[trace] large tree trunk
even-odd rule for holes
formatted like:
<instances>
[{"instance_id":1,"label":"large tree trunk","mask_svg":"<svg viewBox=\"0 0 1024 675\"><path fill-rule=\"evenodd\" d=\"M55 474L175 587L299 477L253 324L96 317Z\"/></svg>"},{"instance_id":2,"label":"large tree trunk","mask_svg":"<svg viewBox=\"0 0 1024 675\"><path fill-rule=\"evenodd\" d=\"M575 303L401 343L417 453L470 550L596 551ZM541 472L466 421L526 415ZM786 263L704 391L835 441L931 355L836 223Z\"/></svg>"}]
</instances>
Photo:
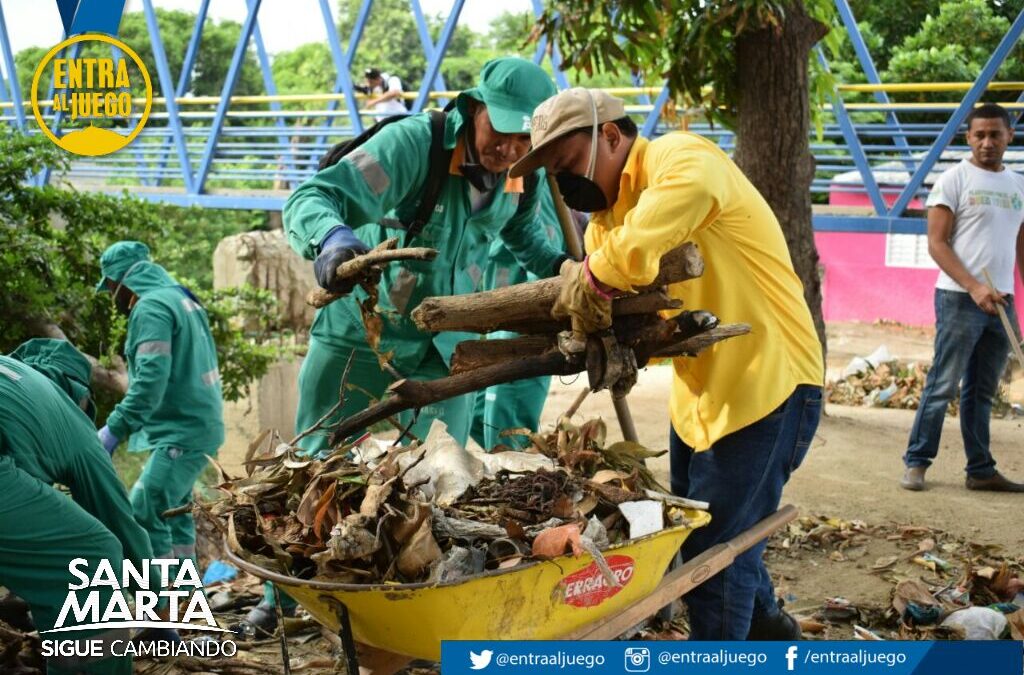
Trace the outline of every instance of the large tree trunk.
<instances>
[{"instance_id":1,"label":"large tree trunk","mask_svg":"<svg viewBox=\"0 0 1024 675\"><path fill-rule=\"evenodd\" d=\"M809 187L814 175L814 160L809 147L810 112L808 90L808 62L811 49L827 32L827 27L807 16L802 3L797 2L786 9L786 17L779 31L768 29L743 33L737 40L738 109L736 163L770 204L782 227L796 271L804 286L804 293L824 349L825 329L822 313L821 283L818 271L819 256L814 241Z\"/></svg>"}]
</instances>

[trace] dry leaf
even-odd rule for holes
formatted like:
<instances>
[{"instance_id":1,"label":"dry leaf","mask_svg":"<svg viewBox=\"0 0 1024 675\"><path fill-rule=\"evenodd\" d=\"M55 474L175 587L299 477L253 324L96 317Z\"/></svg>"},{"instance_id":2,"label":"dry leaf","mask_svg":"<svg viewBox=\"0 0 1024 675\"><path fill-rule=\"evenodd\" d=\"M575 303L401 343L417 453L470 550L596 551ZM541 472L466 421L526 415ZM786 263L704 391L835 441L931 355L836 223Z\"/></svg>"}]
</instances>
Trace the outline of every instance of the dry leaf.
<instances>
[{"instance_id":1,"label":"dry leaf","mask_svg":"<svg viewBox=\"0 0 1024 675\"><path fill-rule=\"evenodd\" d=\"M443 554L432 534L430 519L426 517L411 538L403 547L397 556L397 566L400 572L407 577L415 578L422 574L433 562L441 558Z\"/></svg>"},{"instance_id":2,"label":"dry leaf","mask_svg":"<svg viewBox=\"0 0 1024 675\"><path fill-rule=\"evenodd\" d=\"M387 500L391 494L394 484L392 479L381 485L371 485L367 486L366 493L359 509L361 515L373 517L380 515L380 511L382 506Z\"/></svg>"},{"instance_id":3,"label":"dry leaf","mask_svg":"<svg viewBox=\"0 0 1024 675\"><path fill-rule=\"evenodd\" d=\"M889 568L895 564L900 559L899 556L886 556L877 559L871 568L874 570L881 570Z\"/></svg>"},{"instance_id":4,"label":"dry leaf","mask_svg":"<svg viewBox=\"0 0 1024 675\"><path fill-rule=\"evenodd\" d=\"M990 566L986 566L979 569L975 571L975 575L989 580L993 579L997 573L996 569Z\"/></svg>"},{"instance_id":5,"label":"dry leaf","mask_svg":"<svg viewBox=\"0 0 1024 675\"><path fill-rule=\"evenodd\" d=\"M916 580L904 580L896 586L892 603L897 612L899 617L903 616L909 603L912 602L920 606L939 606L940 604L932 595L925 584Z\"/></svg>"},{"instance_id":6,"label":"dry leaf","mask_svg":"<svg viewBox=\"0 0 1024 675\"><path fill-rule=\"evenodd\" d=\"M1015 640L1020 641L1024 640L1024 609L1019 609L1019 610L1011 614L1006 615L1012 638Z\"/></svg>"},{"instance_id":7,"label":"dry leaf","mask_svg":"<svg viewBox=\"0 0 1024 675\"><path fill-rule=\"evenodd\" d=\"M324 520L333 504L337 483L332 482L326 491L324 492L319 501L313 523L312 529L313 533L317 538L321 538L322 527ZM337 518L336 507L335 510L335 517L330 524L329 531L333 526L333 522L336 522Z\"/></svg>"},{"instance_id":8,"label":"dry leaf","mask_svg":"<svg viewBox=\"0 0 1024 675\"><path fill-rule=\"evenodd\" d=\"M802 633L819 634L825 631L828 625L809 618L798 619Z\"/></svg>"},{"instance_id":9,"label":"dry leaf","mask_svg":"<svg viewBox=\"0 0 1024 675\"><path fill-rule=\"evenodd\" d=\"M574 523L545 529L535 537L532 548L533 556L544 559L556 558L566 553L569 546L574 556L578 557L584 551L580 537L581 533L578 525Z\"/></svg>"},{"instance_id":10,"label":"dry leaf","mask_svg":"<svg viewBox=\"0 0 1024 675\"><path fill-rule=\"evenodd\" d=\"M397 543L404 544L419 529L421 524L426 520L431 511L430 505L422 502L414 502L407 506L405 513L397 515L390 527L390 533Z\"/></svg>"}]
</instances>

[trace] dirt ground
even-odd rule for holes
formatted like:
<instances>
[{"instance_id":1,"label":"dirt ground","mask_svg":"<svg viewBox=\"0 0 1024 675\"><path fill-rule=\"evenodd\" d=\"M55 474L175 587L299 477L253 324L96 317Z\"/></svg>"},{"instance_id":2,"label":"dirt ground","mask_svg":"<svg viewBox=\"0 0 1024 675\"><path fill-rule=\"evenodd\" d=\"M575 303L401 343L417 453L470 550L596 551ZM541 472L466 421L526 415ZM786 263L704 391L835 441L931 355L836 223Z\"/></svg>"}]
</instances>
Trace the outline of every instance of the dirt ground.
<instances>
[{"instance_id":1,"label":"dirt ground","mask_svg":"<svg viewBox=\"0 0 1024 675\"><path fill-rule=\"evenodd\" d=\"M803 516L822 516L846 521L859 520L871 526L920 525L960 540L999 546L1010 559L1024 557L1024 528L1020 527L1024 495L969 492L964 487L964 457L957 419L948 417L938 459L927 474L929 489L919 493L902 490L897 483L904 469L901 458L914 417L914 411L839 406L829 404L808 457L786 487L782 502L796 505ZM827 551L790 556L768 554L778 589L795 612L809 614L828 597L842 596L859 606L876 607L887 605L892 583L870 570L876 558L907 553L897 543L878 537L842 560L830 559ZM888 325L844 324L829 326L829 369L833 374L855 356L869 354L883 343L900 359L927 361L931 358L932 336L927 330ZM668 429L667 402L672 373L668 365L647 368L628 398L641 442L650 448L666 449ZM992 449L1001 471L1013 479L1024 480L1023 419L992 420ZM586 381L554 381L542 422L549 425L569 406ZM608 422L610 436L620 436L610 398L605 392L589 396L578 414L578 420L600 416ZM667 484L668 456L648 461ZM1020 402L1023 382L1019 379L1013 382L1011 398Z\"/></svg>"}]
</instances>

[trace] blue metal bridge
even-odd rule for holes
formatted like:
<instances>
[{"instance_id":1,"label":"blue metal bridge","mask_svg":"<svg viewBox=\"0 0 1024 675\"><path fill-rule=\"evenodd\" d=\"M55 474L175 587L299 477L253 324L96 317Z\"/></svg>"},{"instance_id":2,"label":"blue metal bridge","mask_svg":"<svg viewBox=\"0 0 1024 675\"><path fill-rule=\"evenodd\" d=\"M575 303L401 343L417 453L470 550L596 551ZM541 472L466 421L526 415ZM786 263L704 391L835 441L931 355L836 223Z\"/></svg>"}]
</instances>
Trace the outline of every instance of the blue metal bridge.
<instances>
[{"instance_id":1,"label":"blue metal bridge","mask_svg":"<svg viewBox=\"0 0 1024 675\"><path fill-rule=\"evenodd\" d=\"M373 0L363 0L351 33L343 44L331 13L330 0L295 0L318 3L336 72L332 91L279 96L258 22L262 0L246 0L248 11L219 97L194 97L186 91L199 50L211 0L197 0L197 17L181 73L171 74L159 30L153 0L141 0L158 69L153 77L160 91L175 93L155 100L149 123L132 145L107 157L76 158L66 178L78 189L114 193L129 190L135 197L174 204L233 209L280 209L292 188L314 173L318 159L333 142L360 132L373 118L359 107L363 96L356 93L350 73L364 29L373 9ZM811 191L830 203L815 207L815 227L819 230L914 234L924 232L924 218L913 206L926 194L931 174L969 150L955 144L963 119L987 90L1018 91L1017 102L1008 105L1017 121L1024 106L1024 82L994 83L993 77L1024 32L1024 12L1017 17L975 82L930 84L883 84L846 0L836 0L838 15L852 42L868 84L836 86L829 109L831 120L821 135L809 129L817 170ZM432 39L419 0L409 0L428 65L418 91L407 93L414 113L445 102L456 94L445 87L441 68L466 0L454 0L437 40ZM20 87L8 32L19 28L7 24L0 1L0 53L8 78L0 81L0 121L30 133L40 133ZM673 105L665 86L636 86L611 91L627 99L627 108L649 137L678 127L680 116L663 114ZM267 96L232 96L249 47L254 48ZM893 103L888 94L895 92L963 92L960 103ZM535 63L550 59L559 88L572 86L560 66L559 52L541 41L532 53ZM693 122L688 128L716 140L726 151L732 149L733 137L727 130ZM44 110L44 119L54 131L62 124L62 115ZM847 99L860 92L871 92L874 101L851 103ZM49 170L34 178L40 185L52 179ZM532 0L535 14L543 11L541 0ZM817 56L828 67L823 50Z\"/></svg>"}]
</instances>

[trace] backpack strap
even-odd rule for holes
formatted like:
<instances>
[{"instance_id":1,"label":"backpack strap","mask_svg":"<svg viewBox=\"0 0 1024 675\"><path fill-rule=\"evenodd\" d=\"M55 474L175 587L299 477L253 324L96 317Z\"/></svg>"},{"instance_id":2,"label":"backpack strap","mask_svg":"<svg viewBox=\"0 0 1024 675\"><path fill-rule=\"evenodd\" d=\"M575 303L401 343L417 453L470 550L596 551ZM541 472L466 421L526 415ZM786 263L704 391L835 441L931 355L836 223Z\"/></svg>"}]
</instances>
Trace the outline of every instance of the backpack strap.
<instances>
[{"instance_id":1,"label":"backpack strap","mask_svg":"<svg viewBox=\"0 0 1024 675\"><path fill-rule=\"evenodd\" d=\"M451 153L444 146L445 125L447 116L445 112L429 110L431 129L431 141L428 160L428 175L423 187L422 197L413 219L406 227L405 241L406 245L421 232L433 214L445 181L447 177Z\"/></svg>"},{"instance_id":2,"label":"backpack strap","mask_svg":"<svg viewBox=\"0 0 1024 675\"><path fill-rule=\"evenodd\" d=\"M383 119L366 129L356 137L344 140L332 146L319 161L317 170L320 171L336 164L346 155L365 143L383 128L391 124L408 118L408 115L395 115Z\"/></svg>"},{"instance_id":3,"label":"backpack strap","mask_svg":"<svg viewBox=\"0 0 1024 675\"><path fill-rule=\"evenodd\" d=\"M435 110L427 111L430 117L431 141L429 150L427 179L422 188L422 196L412 221L408 223L401 223L393 219L382 219L381 224L406 230L405 240L406 245L421 232L433 214L446 178L452 152L444 148L444 140L447 112L453 105L449 105L444 112ZM409 118L405 115L395 115L382 120L367 129L357 137L340 142L331 148L320 160L317 170L323 170L338 163L342 158L372 138L385 126Z\"/></svg>"}]
</instances>

